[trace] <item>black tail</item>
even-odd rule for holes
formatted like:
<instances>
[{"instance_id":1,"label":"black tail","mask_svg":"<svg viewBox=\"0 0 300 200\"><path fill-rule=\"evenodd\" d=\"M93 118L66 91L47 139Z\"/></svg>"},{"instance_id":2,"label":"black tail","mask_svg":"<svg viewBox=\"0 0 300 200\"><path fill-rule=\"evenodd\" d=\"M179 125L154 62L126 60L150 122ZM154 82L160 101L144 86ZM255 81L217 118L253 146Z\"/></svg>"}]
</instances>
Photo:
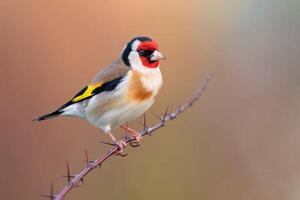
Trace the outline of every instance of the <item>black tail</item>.
<instances>
[{"instance_id":1,"label":"black tail","mask_svg":"<svg viewBox=\"0 0 300 200\"><path fill-rule=\"evenodd\" d=\"M56 117L60 115L60 114L64 112L60 110L57 110L53 112L39 117L33 120L36 121L40 121Z\"/></svg>"}]
</instances>

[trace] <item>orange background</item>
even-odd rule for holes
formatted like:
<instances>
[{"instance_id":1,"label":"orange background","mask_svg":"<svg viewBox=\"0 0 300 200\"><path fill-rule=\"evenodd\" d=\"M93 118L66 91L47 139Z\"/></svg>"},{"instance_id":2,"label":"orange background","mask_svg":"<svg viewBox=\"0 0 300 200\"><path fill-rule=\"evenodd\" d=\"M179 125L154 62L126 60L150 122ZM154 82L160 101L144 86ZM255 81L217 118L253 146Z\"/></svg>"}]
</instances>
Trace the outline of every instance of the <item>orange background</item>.
<instances>
[{"instance_id":1,"label":"orange background","mask_svg":"<svg viewBox=\"0 0 300 200\"><path fill-rule=\"evenodd\" d=\"M126 42L136 35L150 36L159 43L160 49L168 59L162 63L161 69L164 77L164 86L155 104L148 113L160 113L168 106L174 107L191 97L209 72L215 76L203 98L191 109L151 137L145 137L139 149L126 148L130 155L125 158L114 157L103 165L102 170L96 170L86 178L84 186L73 191L65 198L74 200L85 199L159 199L254 200L288 200L299 199L300 174L299 141L300 94L299 39L300 32L299 5L298 1L256 0L234 0L214 1L202 0L180 1L175 0L125 1L92 0L88 1L70 0L46 0L42 1L2 0L0 4L0 85L1 89L0 180L1 199L11 200L20 199L40 199L39 195L48 192L50 180L54 183L55 192L59 191L66 182L60 176L65 175L65 160L69 161L72 172L78 172L84 165L84 148L88 150L91 158L95 158L109 148L98 141L109 139L103 133L82 120L63 118L36 123L32 119L56 108L65 102L93 78L94 74L116 57ZM139 130L138 120L130 125ZM157 121L148 115L152 124ZM119 136L123 135L120 130L116 130Z\"/></svg>"}]
</instances>

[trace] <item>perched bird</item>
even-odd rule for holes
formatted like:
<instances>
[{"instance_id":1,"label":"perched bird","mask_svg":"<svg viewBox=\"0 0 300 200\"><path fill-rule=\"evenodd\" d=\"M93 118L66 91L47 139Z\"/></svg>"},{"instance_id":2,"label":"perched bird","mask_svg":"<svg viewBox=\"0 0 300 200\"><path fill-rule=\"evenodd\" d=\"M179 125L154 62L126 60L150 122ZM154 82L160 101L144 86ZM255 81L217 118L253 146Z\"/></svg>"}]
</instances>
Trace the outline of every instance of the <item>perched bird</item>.
<instances>
[{"instance_id":1,"label":"perched bird","mask_svg":"<svg viewBox=\"0 0 300 200\"><path fill-rule=\"evenodd\" d=\"M36 120L40 121L60 116L66 116L77 117L85 119L93 125L101 129L108 134L115 144L119 146L121 152L125 144L122 140L118 141L111 132L111 130L123 124L133 120L141 115L149 109L153 103L163 83L160 68L160 60L165 58L158 50L157 43L148 37L136 37L126 44L122 51L120 56L115 59L112 63L99 72L91 82L79 92L69 101L60 107L55 111L37 118ZM137 141L142 138L136 133L130 131Z\"/></svg>"}]
</instances>

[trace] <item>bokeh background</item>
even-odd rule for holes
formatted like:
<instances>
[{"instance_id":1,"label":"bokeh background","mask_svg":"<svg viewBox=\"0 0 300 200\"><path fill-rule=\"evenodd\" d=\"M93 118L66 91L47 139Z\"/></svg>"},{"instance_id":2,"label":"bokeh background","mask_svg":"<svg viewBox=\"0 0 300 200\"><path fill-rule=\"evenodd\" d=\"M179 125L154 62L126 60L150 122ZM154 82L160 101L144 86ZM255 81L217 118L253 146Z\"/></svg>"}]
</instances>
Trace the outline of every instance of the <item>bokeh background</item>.
<instances>
[{"instance_id":1,"label":"bokeh background","mask_svg":"<svg viewBox=\"0 0 300 200\"><path fill-rule=\"evenodd\" d=\"M85 199L149 199L264 200L295 200L300 198L300 66L300 4L298 0L224 0L220 1L198 0L183 1L175 0L129 1L91 0L87 1L71 0L5 0L0 1L0 89L1 93L0 116L1 129L0 140L0 189L1 199L11 200L24 199L40 199L39 195L48 193L50 180L54 185L55 192L59 191L66 182L60 176L65 175L65 160L69 160L71 171L77 172L83 167L84 151L86 147L92 159L106 151L108 147L98 142L108 138L100 131L80 119L61 118L40 123L32 122L33 118L56 108L66 101L93 78L94 74L118 55L123 45L133 37L139 35L150 36L158 42L161 50L169 58L160 66L164 77L164 86L151 112L160 113L168 106L176 106L191 97L208 74L213 74L214 78L205 94L195 106L152 136L144 139L139 149L125 148L129 155L125 158L114 157L86 178L84 186L73 191L65 198L74 200ZM133 128L140 128L137 121L130 124ZM151 124L157 120L149 116ZM123 132L116 130L120 137Z\"/></svg>"}]
</instances>

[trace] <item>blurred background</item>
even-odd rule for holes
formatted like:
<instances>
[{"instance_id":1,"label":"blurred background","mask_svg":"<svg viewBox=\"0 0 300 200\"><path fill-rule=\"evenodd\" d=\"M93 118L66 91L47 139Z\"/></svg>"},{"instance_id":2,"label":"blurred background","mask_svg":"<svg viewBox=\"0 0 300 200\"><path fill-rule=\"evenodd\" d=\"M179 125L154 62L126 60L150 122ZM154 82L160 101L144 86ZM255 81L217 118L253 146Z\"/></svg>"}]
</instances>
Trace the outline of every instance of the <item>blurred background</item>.
<instances>
[{"instance_id":1,"label":"blurred background","mask_svg":"<svg viewBox=\"0 0 300 200\"><path fill-rule=\"evenodd\" d=\"M74 190L65 198L74 200L85 199L159 199L254 200L295 200L300 198L300 122L300 66L300 5L298 0L229 0L217 1L199 0L181 1L177 0L127 1L92 0L88 1L71 0L59 1L12 0L8 1L1 0L0 5L0 87L1 91L0 178L1 199L11 200L20 199L41 199L40 194L48 194L49 183L53 181L55 193L59 191L66 182L60 176L65 175L65 160L69 161L72 172L78 172L84 165L84 148L88 150L91 159L96 158L109 148L98 141L109 140L102 132L80 119L63 118L37 123L30 120L56 108L65 102L89 82L100 69L111 62L120 52L125 43L136 35L148 35L159 43L160 49L168 59L161 64L164 81L164 86L155 104L149 112L162 113L167 106L174 107L188 100L200 86L208 73L215 75L205 94L197 104L151 137L145 137L139 149L125 148L129 154L126 158L114 157L103 165L102 170L96 170L86 178L84 186ZM137 120L129 125L141 130ZM158 122L148 114L149 123ZM118 136L122 136L122 130L116 130Z\"/></svg>"}]
</instances>

